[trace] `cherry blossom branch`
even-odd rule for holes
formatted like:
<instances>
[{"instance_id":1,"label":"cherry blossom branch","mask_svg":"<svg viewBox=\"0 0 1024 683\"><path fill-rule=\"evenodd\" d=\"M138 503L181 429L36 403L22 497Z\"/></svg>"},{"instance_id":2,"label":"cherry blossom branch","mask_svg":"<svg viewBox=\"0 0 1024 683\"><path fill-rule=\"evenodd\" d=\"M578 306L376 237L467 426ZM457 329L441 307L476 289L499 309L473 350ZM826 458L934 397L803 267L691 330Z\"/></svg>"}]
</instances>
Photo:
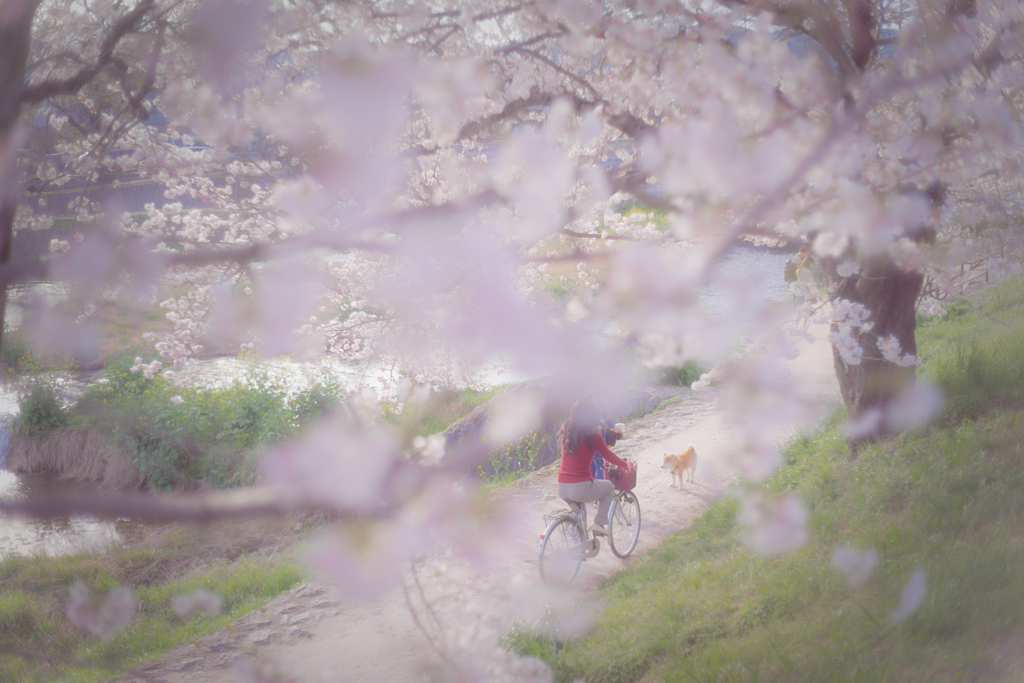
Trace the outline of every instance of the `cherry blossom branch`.
<instances>
[{"instance_id":1,"label":"cherry blossom branch","mask_svg":"<svg viewBox=\"0 0 1024 683\"><path fill-rule=\"evenodd\" d=\"M401 35L397 39L403 42L407 42L411 39L424 34L429 34L442 29L451 29L453 28L457 30L460 28L458 24L445 23L421 28L409 33ZM425 51L430 52L433 50L429 49Z\"/></svg>"},{"instance_id":2,"label":"cherry blossom branch","mask_svg":"<svg viewBox=\"0 0 1024 683\"><path fill-rule=\"evenodd\" d=\"M59 94L75 93L96 77L111 61L115 50L121 39L136 28L146 14L153 8L154 0L141 0L132 11L125 15L116 23L102 43L96 62L91 66L83 69L71 77L59 80L50 80L26 87L21 95L21 102L25 104L34 104Z\"/></svg>"},{"instance_id":3,"label":"cherry blossom branch","mask_svg":"<svg viewBox=\"0 0 1024 683\"><path fill-rule=\"evenodd\" d=\"M514 52L522 52L525 48L553 37L557 37L564 34L564 30L558 31L551 31L540 34L520 42L514 43L499 49L496 52L500 54L506 54Z\"/></svg>"},{"instance_id":4,"label":"cherry blossom branch","mask_svg":"<svg viewBox=\"0 0 1024 683\"><path fill-rule=\"evenodd\" d=\"M524 46L518 46L512 49L521 54L523 54L543 63L571 81L580 85L589 92L595 99L600 99L600 93L585 79L565 69L547 57L534 50L529 49Z\"/></svg>"},{"instance_id":5,"label":"cherry blossom branch","mask_svg":"<svg viewBox=\"0 0 1024 683\"><path fill-rule=\"evenodd\" d=\"M324 505L314 505L297 499L286 501L269 489L257 489L222 491L195 495L154 496L150 494L123 494L100 496L84 494L41 495L17 500L0 500L0 512L16 516L45 518L89 515L103 517L121 517L154 522L184 522L202 524L229 519L249 518L255 516L284 516L295 513L323 509ZM346 517L357 517L361 511L332 509L331 512Z\"/></svg>"},{"instance_id":6,"label":"cherry blossom branch","mask_svg":"<svg viewBox=\"0 0 1024 683\"><path fill-rule=\"evenodd\" d=\"M558 231L561 234L571 237L586 239L620 240L629 241L642 241L637 238L627 235L614 235L610 234L606 235L594 233L583 233L571 230L567 228L563 228Z\"/></svg>"},{"instance_id":7,"label":"cherry blossom branch","mask_svg":"<svg viewBox=\"0 0 1024 683\"><path fill-rule=\"evenodd\" d=\"M518 116L532 107L549 105L555 97L547 93L534 92L529 97L517 99L507 103L500 112L463 125L453 142L458 143L483 133L508 120ZM442 148L436 147L429 149L417 145L405 151L401 156L408 158L435 154Z\"/></svg>"},{"instance_id":8,"label":"cherry blossom branch","mask_svg":"<svg viewBox=\"0 0 1024 683\"><path fill-rule=\"evenodd\" d=\"M286 254L321 248L340 250L352 249L386 253L394 251L395 247L391 242L373 241L313 233L275 243L261 243L237 247L202 247L186 242L182 243L195 248L179 252L164 251L151 254L152 260L147 265L166 269L178 266L200 267L223 263L247 264L267 260ZM393 228L421 222L428 222L479 209L501 199L495 191L488 190L458 201L440 205L432 205L370 217L348 227L353 233L366 228L387 226ZM0 285L19 283L47 277L55 265L70 257L48 257L0 264ZM149 251L145 245L155 242L155 238L144 240L126 240L109 245L112 250L142 248Z\"/></svg>"},{"instance_id":9,"label":"cherry blossom branch","mask_svg":"<svg viewBox=\"0 0 1024 683\"><path fill-rule=\"evenodd\" d=\"M421 599L429 614L431 616L438 628L443 630L443 626L440 619L427 598L425 591L418 577L416 562L414 559L410 564L410 569L413 580Z\"/></svg>"},{"instance_id":10,"label":"cherry blossom branch","mask_svg":"<svg viewBox=\"0 0 1024 683\"><path fill-rule=\"evenodd\" d=\"M503 8L471 15L471 20L476 22L508 15L518 11L524 6L520 3ZM462 15L462 11L458 9L431 13L430 18L437 19L458 17ZM371 12L368 16L372 19L386 19L401 18L403 15L397 12Z\"/></svg>"},{"instance_id":11,"label":"cherry blossom branch","mask_svg":"<svg viewBox=\"0 0 1024 683\"><path fill-rule=\"evenodd\" d=\"M457 25L450 28L450 30L430 45L427 49L428 54L436 51L438 47L446 41L453 35L461 30L460 26Z\"/></svg>"},{"instance_id":12,"label":"cherry blossom branch","mask_svg":"<svg viewBox=\"0 0 1024 683\"><path fill-rule=\"evenodd\" d=\"M976 66L980 60L968 59L958 63L942 65L920 71L914 77L908 78L895 69L884 77L876 88L865 93L864 97L842 115L834 118L830 130L776 188L762 198L733 229L731 236L735 237L757 225L782 196L813 168L838 141L849 132L883 99L904 90L936 80L945 78L969 64ZM709 273L715 262L728 247L728 240L724 240L704 264L705 276Z\"/></svg>"},{"instance_id":13,"label":"cherry blossom branch","mask_svg":"<svg viewBox=\"0 0 1024 683\"><path fill-rule=\"evenodd\" d=\"M450 665L452 664L443 649L437 643L433 635L425 626L420 619L412 603L409 592L404 580L399 579L399 583L402 589L407 608L416 626L427 640L431 647L444 662ZM425 597L421 595L421 599L426 603ZM426 608L431 611L428 603Z\"/></svg>"},{"instance_id":14,"label":"cherry blossom branch","mask_svg":"<svg viewBox=\"0 0 1024 683\"><path fill-rule=\"evenodd\" d=\"M840 73L846 81L858 73L857 66L849 55L843 42L843 33L836 25L833 13L826 12L824 7L816 2L782 6L772 2L737 0L722 0L722 4L728 7L741 7L754 14L764 11L770 12L777 23L798 33L805 34L819 44L836 63ZM808 26L808 14L812 20L812 25Z\"/></svg>"}]
</instances>

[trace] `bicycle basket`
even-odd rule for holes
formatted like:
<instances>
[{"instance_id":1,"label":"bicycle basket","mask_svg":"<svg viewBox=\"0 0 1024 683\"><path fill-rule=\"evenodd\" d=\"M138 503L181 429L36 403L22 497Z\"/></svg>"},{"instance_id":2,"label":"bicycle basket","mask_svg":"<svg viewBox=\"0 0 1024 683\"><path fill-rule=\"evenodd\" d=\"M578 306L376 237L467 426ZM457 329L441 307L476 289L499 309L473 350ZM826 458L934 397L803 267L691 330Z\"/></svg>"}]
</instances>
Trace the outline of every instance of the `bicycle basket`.
<instances>
[{"instance_id":1,"label":"bicycle basket","mask_svg":"<svg viewBox=\"0 0 1024 683\"><path fill-rule=\"evenodd\" d=\"M631 461L627 461L629 468L626 470L614 466L608 467L607 472L608 479L611 480L616 490L628 491L635 488L637 479L637 464Z\"/></svg>"}]
</instances>

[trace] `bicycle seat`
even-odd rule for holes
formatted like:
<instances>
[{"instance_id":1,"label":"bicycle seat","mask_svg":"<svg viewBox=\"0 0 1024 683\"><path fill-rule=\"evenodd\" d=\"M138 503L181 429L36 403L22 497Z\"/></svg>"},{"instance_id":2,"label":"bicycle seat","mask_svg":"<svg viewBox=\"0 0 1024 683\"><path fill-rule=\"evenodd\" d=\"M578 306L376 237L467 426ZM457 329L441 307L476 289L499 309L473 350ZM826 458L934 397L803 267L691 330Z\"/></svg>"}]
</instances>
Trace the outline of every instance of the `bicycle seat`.
<instances>
[{"instance_id":1,"label":"bicycle seat","mask_svg":"<svg viewBox=\"0 0 1024 683\"><path fill-rule=\"evenodd\" d=\"M569 506L573 511L575 511L585 507L586 504L575 501L567 500L563 499Z\"/></svg>"}]
</instances>

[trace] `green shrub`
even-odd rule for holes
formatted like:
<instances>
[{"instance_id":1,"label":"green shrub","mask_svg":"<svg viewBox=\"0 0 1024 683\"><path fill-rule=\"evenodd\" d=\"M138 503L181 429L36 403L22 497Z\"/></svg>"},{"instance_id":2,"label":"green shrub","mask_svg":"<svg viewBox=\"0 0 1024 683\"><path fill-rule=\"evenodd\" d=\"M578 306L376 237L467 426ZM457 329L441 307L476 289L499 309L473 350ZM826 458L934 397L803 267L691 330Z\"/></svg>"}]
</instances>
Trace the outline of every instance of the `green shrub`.
<instances>
[{"instance_id":1,"label":"green shrub","mask_svg":"<svg viewBox=\"0 0 1024 683\"><path fill-rule=\"evenodd\" d=\"M64 403L62 387L57 379L52 377L37 377L28 381L19 398L19 414L14 424L14 430L20 433L35 437L72 424L71 415Z\"/></svg>"},{"instance_id":2,"label":"green shrub","mask_svg":"<svg viewBox=\"0 0 1024 683\"><path fill-rule=\"evenodd\" d=\"M688 361L684 365L680 366L667 367L659 368L654 371L654 382L659 385L666 386L679 386L688 387L694 382L698 380L704 371L699 365L692 361Z\"/></svg>"},{"instance_id":3,"label":"green shrub","mask_svg":"<svg viewBox=\"0 0 1024 683\"><path fill-rule=\"evenodd\" d=\"M132 464L145 479L149 486L162 489L170 489L182 479L186 471L186 460L182 452L166 439L145 432L121 433L115 431L115 437L124 446L131 456Z\"/></svg>"},{"instance_id":4,"label":"green shrub","mask_svg":"<svg viewBox=\"0 0 1024 683\"><path fill-rule=\"evenodd\" d=\"M292 418L296 425L302 425L317 420L339 403L341 397L341 393L337 385L323 381L317 381L300 390L290 397L288 404L292 414Z\"/></svg>"},{"instance_id":5,"label":"green shrub","mask_svg":"<svg viewBox=\"0 0 1024 683\"><path fill-rule=\"evenodd\" d=\"M78 411L87 418L101 424L114 421L113 438L131 453L133 463L153 488L169 488L191 481L201 481L216 488L251 483L256 475L248 453L293 434L304 425L319 417L340 399L339 389L322 380L295 392L266 372L255 369L229 386L220 388L177 387L160 372L151 379L131 370L136 352L130 350L112 359L105 369L103 382L89 389L79 402Z\"/></svg>"}]
</instances>

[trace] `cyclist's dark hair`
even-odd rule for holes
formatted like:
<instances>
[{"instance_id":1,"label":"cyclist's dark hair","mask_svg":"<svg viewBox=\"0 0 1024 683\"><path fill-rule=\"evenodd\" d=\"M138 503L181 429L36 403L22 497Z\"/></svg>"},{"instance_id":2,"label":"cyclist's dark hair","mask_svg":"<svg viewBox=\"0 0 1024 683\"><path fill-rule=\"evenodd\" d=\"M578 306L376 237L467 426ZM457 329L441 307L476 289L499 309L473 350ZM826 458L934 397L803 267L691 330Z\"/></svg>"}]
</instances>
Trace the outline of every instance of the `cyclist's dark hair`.
<instances>
[{"instance_id":1,"label":"cyclist's dark hair","mask_svg":"<svg viewBox=\"0 0 1024 683\"><path fill-rule=\"evenodd\" d=\"M588 398L584 398L574 403L561 427L560 436L563 452L572 453L577 449L581 440L585 435L594 431L600 426L600 412L595 400Z\"/></svg>"}]
</instances>

